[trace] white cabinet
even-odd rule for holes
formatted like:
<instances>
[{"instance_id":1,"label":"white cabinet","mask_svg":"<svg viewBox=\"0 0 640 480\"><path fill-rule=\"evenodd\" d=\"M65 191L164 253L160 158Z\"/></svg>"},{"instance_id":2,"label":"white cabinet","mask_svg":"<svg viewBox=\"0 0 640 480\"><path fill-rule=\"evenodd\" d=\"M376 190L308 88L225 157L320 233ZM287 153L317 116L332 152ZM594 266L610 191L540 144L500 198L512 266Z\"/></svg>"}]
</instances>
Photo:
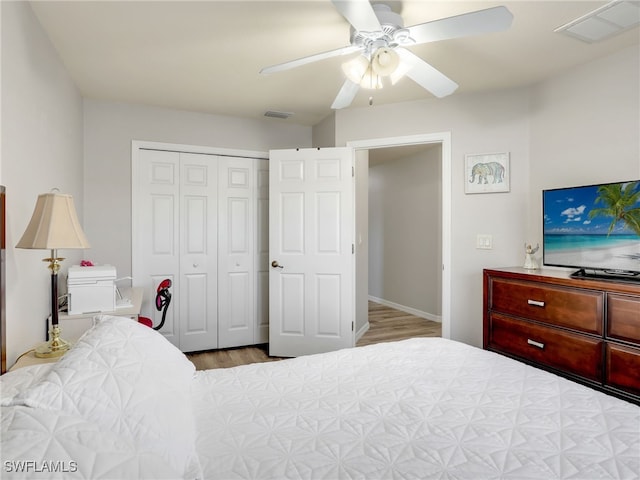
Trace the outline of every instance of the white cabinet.
<instances>
[{"instance_id":1,"label":"white cabinet","mask_svg":"<svg viewBox=\"0 0 640 480\"><path fill-rule=\"evenodd\" d=\"M74 343L89 329L94 325L94 318L98 315L114 315L128 317L137 322L142 302L143 292L141 288L121 289L122 296L130 300L130 305L117 307L115 311L72 315L67 312L60 311L58 317L60 327L63 339L69 342ZM51 316L48 317L48 331L51 331Z\"/></svg>"},{"instance_id":2,"label":"white cabinet","mask_svg":"<svg viewBox=\"0 0 640 480\"><path fill-rule=\"evenodd\" d=\"M183 351L194 351L263 343L268 340L265 298L267 284L259 280L259 272L266 272L266 254L262 260L258 252L265 249L268 236L259 226L266 227L269 223L259 217L261 191L257 186L262 172L267 168L267 160L229 157L217 155L146 149L139 149L133 160L133 225L132 272L135 285L145 289L142 315L152 318L156 326L162 315L155 308L154 302L157 285L166 277L172 281L172 300L162 332L168 339Z\"/></svg>"}]
</instances>

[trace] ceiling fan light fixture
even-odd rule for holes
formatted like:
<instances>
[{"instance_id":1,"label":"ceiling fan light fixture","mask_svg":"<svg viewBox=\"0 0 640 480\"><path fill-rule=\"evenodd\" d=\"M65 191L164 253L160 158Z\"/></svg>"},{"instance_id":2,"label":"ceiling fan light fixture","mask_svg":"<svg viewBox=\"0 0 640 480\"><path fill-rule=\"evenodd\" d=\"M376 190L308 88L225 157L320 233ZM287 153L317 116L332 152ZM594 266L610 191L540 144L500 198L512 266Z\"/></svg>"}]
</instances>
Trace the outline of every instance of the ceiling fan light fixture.
<instances>
[{"instance_id":1,"label":"ceiling fan light fixture","mask_svg":"<svg viewBox=\"0 0 640 480\"><path fill-rule=\"evenodd\" d=\"M393 48L383 47L377 50L374 54L371 61L371 66L374 72L379 76L388 76L393 74L401 63L398 55Z\"/></svg>"},{"instance_id":2,"label":"ceiling fan light fixture","mask_svg":"<svg viewBox=\"0 0 640 480\"><path fill-rule=\"evenodd\" d=\"M359 56L343 64L341 69L347 77L330 108L337 109L346 108L352 103L360 88L380 89L388 77L394 84L404 75L438 98L452 94L458 87L457 83L404 47L409 45L426 43L468 36L505 31L510 27L513 19L511 12L504 6L493 7L415 25L405 28L401 15L392 10L391 6L376 0L331 0L335 8L350 24L350 45L264 68L259 73L267 74L290 69L318 61L359 52ZM636 4L639 0L613 0L622 3ZM625 17L626 13L615 12L614 18Z\"/></svg>"},{"instance_id":3,"label":"ceiling fan light fixture","mask_svg":"<svg viewBox=\"0 0 640 480\"><path fill-rule=\"evenodd\" d=\"M382 77L376 74L370 63L365 73L362 77L359 83L360 86L365 89L379 89L383 88Z\"/></svg>"},{"instance_id":4,"label":"ceiling fan light fixture","mask_svg":"<svg viewBox=\"0 0 640 480\"><path fill-rule=\"evenodd\" d=\"M410 30L402 28L393 32L392 36L395 43L400 45L404 45L415 44L415 40L410 36Z\"/></svg>"},{"instance_id":5,"label":"ceiling fan light fixture","mask_svg":"<svg viewBox=\"0 0 640 480\"><path fill-rule=\"evenodd\" d=\"M342 70L349 80L356 84L360 84L366 72L369 67L369 60L365 55L360 55L348 62L345 62L342 66Z\"/></svg>"}]
</instances>

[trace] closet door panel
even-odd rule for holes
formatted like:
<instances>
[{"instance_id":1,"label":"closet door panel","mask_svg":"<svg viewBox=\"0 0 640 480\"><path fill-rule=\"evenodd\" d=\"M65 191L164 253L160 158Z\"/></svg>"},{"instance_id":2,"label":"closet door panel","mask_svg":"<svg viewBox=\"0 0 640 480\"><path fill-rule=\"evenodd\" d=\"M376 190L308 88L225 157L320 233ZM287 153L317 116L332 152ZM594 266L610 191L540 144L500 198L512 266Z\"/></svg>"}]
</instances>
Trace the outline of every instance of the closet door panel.
<instances>
[{"instance_id":1,"label":"closet door panel","mask_svg":"<svg viewBox=\"0 0 640 480\"><path fill-rule=\"evenodd\" d=\"M247 296L250 289L249 274L246 272L232 273L227 276L228 288L228 295L227 299L229 304L229 320L228 329L232 331L240 329L245 332L248 328L249 315L250 307L249 302L247 302Z\"/></svg>"},{"instance_id":2,"label":"closet door panel","mask_svg":"<svg viewBox=\"0 0 640 480\"><path fill-rule=\"evenodd\" d=\"M152 318L154 325L161 323L162 313L154 308L157 286L166 278L172 281L172 298L161 333L182 350L188 352L268 342L269 328L268 308L269 250L268 224L269 202L269 164L267 160L173 151L163 143L156 147L149 145L134 147L132 178L133 232L132 272L135 285L145 287L142 315Z\"/></svg>"},{"instance_id":3,"label":"closet door panel","mask_svg":"<svg viewBox=\"0 0 640 480\"><path fill-rule=\"evenodd\" d=\"M207 275L203 274L188 274L183 276L182 290L185 307L184 323L182 335L186 337L200 334L207 331L207 324L208 304L206 296L207 288Z\"/></svg>"},{"instance_id":4,"label":"closet door panel","mask_svg":"<svg viewBox=\"0 0 640 480\"><path fill-rule=\"evenodd\" d=\"M219 348L254 344L253 297L254 286L250 279L254 274L253 262L254 230L251 220L254 216L253 197L253 174L252 161L247 159L220 157L218 161L219 167L219 213L219 281L218 285L219 305Z\"/></svg>"},{"instance_id":5,"label":"closet door panel","mask_svg":"<svg viewBox=\"0 0 640 480\"><path fill-rule=\"evenodd\" d=\"M157 255L174 255L176 251L175 239L173 234L175 226L173 219L173 212L178 210L177 199L175 195L169 194L152 195L150 199L151 218L150 216L151 226L151 246L152 254Z\"/></svg>"},{"instance_id":6,"label":"closet door panel","mask_svg":"<svg viewBox=\"0 0 640 480\"><path fill-rule=\"evenodd\" d=\"M203 196L187 196L183 197L186 227L185 238L185 254L192 255L207 255L207 214L208 198Z\"/></svg>"},{"instance_id":7,"label":"closet door panel","mask_svg":"<svg viewBox=\"0 0 640 480\"><path fill-rule=\"evenodd\" d=\"M179 307L179 286L175 281L179 277L180 181L179 154L175 152L148 150L140 150L137 164L136 181L133 193L133 258L132 267L133 285L144 288L141 315L152 319L154 326L160 324L162 315L155 307L155 299L157 287L163 279L170 279L173 284L172 290L173 298L168 309L165 324L161 331L169 341L178 346L180 329L176 314Z\"/></svg>"},{"instance_id":8,"label":"closet door panel","mask_svg":"<svg viewBox=\"0 0 640 480\"><path fill-rule=\"evenodd\" d=\"M256 176L256 218L252 221L256 228L255 236L256 244L254 260L255 276L255 316L254 320L255 330L255 344L268 343L269 339L269 246L269 164L267 160L255 160Z\"/></svg>"},{"instance_id":9,"label":"closet door panel","mask_svg":"<svg viewBox=\"0 0 640 480\"><path fill-rule=\"evenodd\" d=\"M227 213L226 217L227 221L228 247L228 257L235 257L230 261L245 261L248 254L250 241L249 232L250 228L249 223L249 213L250 207L248 198L240 198L235 197L227 199Z\"/></svg>"},{"instance_id":10,"label":"closet door panel","mask_svg":"<svg viewBox=\"0 0 640 480\"><path fill-rule=\"evenodd\" d=\"M198 154L180 153L181 180L180 185L181 204L180 219L180 332L180 349L187 352L218 348L217 314L217 165L210 155Z\"/></svg>"}]
</instances>

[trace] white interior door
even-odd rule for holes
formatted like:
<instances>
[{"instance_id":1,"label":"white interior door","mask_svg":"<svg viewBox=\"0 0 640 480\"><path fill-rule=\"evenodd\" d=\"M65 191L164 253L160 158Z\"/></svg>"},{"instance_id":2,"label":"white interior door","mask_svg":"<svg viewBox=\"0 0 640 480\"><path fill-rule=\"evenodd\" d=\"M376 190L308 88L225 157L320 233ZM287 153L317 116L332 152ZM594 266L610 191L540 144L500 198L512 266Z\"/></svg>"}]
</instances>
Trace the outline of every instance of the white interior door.
<instances>
[{"instance_id":1,"label":"white interior door","mask_svg":"<svg viewBox=\"0 0 640 480\"><path fill-rule=\"evenodd\" d=\"M355 313L354 302L354 208L353 151L350 147L319 149L275 150L270 152L269 250L270 254L269 297L269 354L273 356L295 356L330 351L353 346Z\"/></svg>"}]
</instances>

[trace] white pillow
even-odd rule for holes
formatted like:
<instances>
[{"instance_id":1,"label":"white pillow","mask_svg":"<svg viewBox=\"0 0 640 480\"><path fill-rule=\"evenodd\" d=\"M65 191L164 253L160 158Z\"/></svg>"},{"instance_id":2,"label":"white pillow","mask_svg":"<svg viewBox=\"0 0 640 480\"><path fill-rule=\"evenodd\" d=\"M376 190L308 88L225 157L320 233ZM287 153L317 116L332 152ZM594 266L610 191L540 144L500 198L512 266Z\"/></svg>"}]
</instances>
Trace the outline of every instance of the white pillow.
<instances>
[{"instance_id":1,"label":"white pillow","mask_svg":"<svg viewBox=\"0 0 640 480\"><path fill-rule=\"evenodd\" d=\"M156 454L164 458L175 471L194 477L201 475L195 447L195 427L190 396L190 387L195 370L194 365L175 347L159 333L128 318L101 316L94 327L85 333L73 348L58 361L44 378L21 394L23 405L77 415L101 427L131 440L139 452Z\"/></svg>"}]
</instances>

